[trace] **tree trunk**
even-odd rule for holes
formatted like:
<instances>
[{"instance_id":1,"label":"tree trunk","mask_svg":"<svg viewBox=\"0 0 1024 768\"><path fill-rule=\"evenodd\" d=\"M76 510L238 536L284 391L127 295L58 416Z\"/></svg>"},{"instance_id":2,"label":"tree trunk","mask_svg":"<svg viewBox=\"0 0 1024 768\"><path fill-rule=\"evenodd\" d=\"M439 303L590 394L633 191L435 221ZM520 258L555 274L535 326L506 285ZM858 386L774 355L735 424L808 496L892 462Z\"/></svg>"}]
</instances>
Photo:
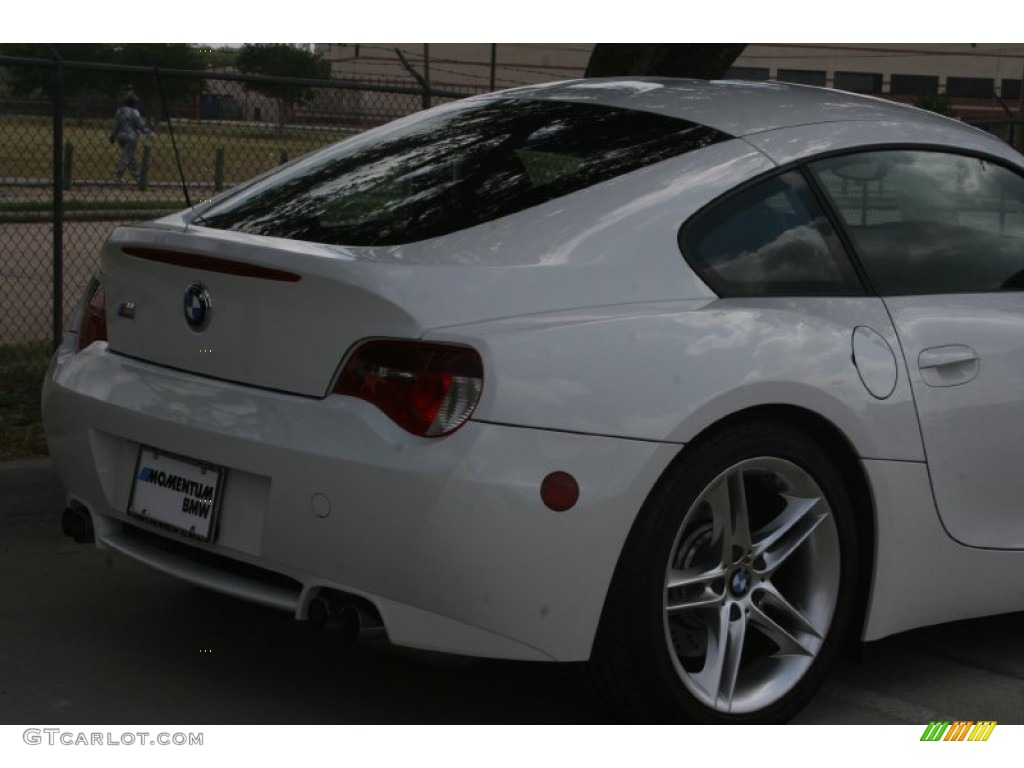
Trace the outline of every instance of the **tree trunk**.
<instances>
[{"instance_id":1,"label":"tree trunk","mask_svg":"<svg viewBox=\"0 0 1024 768\"><path fill-rule=\"evenodd\" d=\"M585 76L593 77L641 75L709 79L721 78L745 48L746 44L599 44L594 46Z\"/></svg>"}]
</instances>

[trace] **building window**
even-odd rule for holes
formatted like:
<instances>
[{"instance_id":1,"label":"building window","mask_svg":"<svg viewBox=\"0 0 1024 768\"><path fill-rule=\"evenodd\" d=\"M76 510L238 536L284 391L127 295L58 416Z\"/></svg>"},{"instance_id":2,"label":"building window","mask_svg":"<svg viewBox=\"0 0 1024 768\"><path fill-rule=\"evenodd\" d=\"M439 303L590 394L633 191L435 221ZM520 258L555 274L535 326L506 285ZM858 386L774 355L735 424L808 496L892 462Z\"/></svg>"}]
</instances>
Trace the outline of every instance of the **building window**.
<instances>
[{"instance_id":1,"label":"building window","mask_svg":"<svg viewBox=\"0 0 1024 768\"><path fill-rule=\"evenodd\" d=\"M1022 81L1019 79L1002 79L1001 96L1004 99L1021 99L1021 85Z\"/></svg>"},{"instance_id":2,"label":"building window","mask_svg":"<svg viewBox=\"0 0 1024 768\"><path fill-rule=\"evenodd\" d=\"M882 75L874 73L854 72L846 72L836 71L834 79L834 88L859 93L880 93L882 89Z\"/></svg>"},{"instance_id":3,"label":"building window","mask_svg":"<svg viewBox=\"0 0 1024 768\"><path fill-rule=\"evenodd\" d=\"M936 76L892 74L890 85L890 93L896 95L929 96L934 96L938 94L938 84L940 79Z\"/></svg>"},{"instance_id":4,"label":"building window","mask_svg":"<svg viewBox=\"0 0 1024 768\"><path fill-rule=\"evenodd\" d=\"M791 83L824 87L826 84L826 71L788 69L779 69L776 80Z\"/></svg>"},{"instance_id":5,"label":"building window","mask_svg":"<svg viewBox=\"0 0 1024 768\"><path fill-rule=\"evenodd\" d=\"M972 97L989 98L994 95L994 81L990 78L947 77L946 95L956 97Z\"/></svg>"},{"instance_id":6,"label":"building window","mask_svg":"<svg viewBox=\"0 0 1024 768\"><path fill-rule=\"evenodd\" d=\"M725 79L749 80L754 81L763 81L769 79L769 68L747 67L731 67L725 74Z\"/></svg>"}]
</instances>

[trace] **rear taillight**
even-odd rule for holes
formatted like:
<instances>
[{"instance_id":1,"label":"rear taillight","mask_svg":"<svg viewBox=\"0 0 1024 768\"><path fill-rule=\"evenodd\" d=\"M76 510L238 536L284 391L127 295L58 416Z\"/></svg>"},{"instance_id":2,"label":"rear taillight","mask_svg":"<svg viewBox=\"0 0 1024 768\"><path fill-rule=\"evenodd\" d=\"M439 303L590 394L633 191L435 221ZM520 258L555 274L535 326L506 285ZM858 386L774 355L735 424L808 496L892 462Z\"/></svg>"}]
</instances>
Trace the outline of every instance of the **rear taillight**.
<instances>
[{"instance_id":1,"label":"rear taillight","mask_svg":"<svg viewBox=\"0 0 1024 768\"><path fill-rule=\"evenodd\" d=\"M400 426L413 434L426 437L442 436L453 432L469 419L480 398L483 376L481 359L476 351L465 347L405 341L370 341L357 348L346 363L333 392L363 399L376 406Z\"/></svg>"},{"instance_id":2,"label":"rear taillight","mask_svg":"<svg viewBox=\"0 0 1024 768\"><path fill-rule=\"evenodd\" d=\"M95 341L100 340L107 341L107 328L105 308L105 294L102 284L94 280L90 286L87 303L84 305L78 331L78 340L77 351L83 350Z\"/></svg>"}]
</instances>

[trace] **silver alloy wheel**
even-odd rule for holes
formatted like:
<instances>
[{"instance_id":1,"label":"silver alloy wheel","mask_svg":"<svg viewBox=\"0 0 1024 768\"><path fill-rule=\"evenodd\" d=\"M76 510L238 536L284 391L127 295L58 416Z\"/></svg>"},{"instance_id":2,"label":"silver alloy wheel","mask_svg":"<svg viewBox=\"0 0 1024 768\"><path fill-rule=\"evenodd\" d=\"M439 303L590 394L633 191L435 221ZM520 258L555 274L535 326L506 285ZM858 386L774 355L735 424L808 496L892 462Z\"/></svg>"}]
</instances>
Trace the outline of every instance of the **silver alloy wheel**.
<instances>
[{"instance_id":1,"label":"silver alloy wheel","mask_svg":"<svg viewBox=\"0 0 1024 768\"><path fill-rule=\"evenodd\" d=\"M674 541L666 571L664 595L664 629L673 664L684 686L698 701L717 712L739 714L762 710L783 698L805 675L820 651L833 618L840 585L840 543L835 519L825 494L807 471L790 461L772 456L741 461L722 472L701 492L684 517Z\"/></svg>"}]
</instances>

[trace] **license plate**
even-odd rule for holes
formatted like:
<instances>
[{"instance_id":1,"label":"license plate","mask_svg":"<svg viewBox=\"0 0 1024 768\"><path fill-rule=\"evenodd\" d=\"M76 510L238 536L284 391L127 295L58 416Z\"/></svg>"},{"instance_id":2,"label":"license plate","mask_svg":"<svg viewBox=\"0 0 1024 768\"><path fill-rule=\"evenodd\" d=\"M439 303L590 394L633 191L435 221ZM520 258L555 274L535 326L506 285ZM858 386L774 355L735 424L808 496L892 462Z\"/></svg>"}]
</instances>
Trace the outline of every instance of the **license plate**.
<instances>
[{"instance_id":1,"label":"license plate","mask_svg":"<svg viewBox=\"0 0 1024 768\"><path fill-rule=\"evenodd\" d=\"M209 542L213 539L224 471L221 467L144 447L140 447L127 513L131 516L204 542Z\"/></svg>"}]
</instances>

